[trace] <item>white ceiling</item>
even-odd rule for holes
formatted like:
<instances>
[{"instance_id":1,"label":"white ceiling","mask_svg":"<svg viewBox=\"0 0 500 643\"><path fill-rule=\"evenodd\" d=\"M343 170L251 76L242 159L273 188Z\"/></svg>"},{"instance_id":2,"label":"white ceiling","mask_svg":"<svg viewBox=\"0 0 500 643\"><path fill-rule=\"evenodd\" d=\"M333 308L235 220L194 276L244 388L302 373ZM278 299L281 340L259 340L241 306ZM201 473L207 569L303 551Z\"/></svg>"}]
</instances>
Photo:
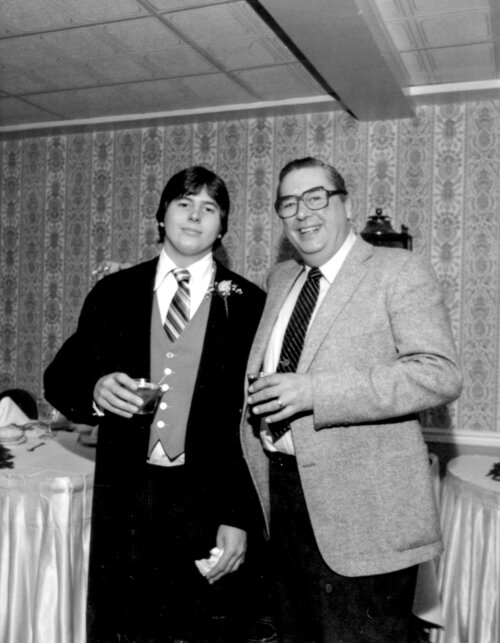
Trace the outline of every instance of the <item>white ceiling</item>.
<instances>
[{"instance_id":1,"label":"white ceiling","mask_svg":"<svg viewBox=\"0 0 500 643\"><path fill-rule=\"evenodd\" d=\"M237 109L329 101L335 108L346 109L361 120L409 117L418 103L500 96L500 2L496 0L0 0L0 130L87 121L148 117L152 115Z\"/></svg>"}]
</instances>

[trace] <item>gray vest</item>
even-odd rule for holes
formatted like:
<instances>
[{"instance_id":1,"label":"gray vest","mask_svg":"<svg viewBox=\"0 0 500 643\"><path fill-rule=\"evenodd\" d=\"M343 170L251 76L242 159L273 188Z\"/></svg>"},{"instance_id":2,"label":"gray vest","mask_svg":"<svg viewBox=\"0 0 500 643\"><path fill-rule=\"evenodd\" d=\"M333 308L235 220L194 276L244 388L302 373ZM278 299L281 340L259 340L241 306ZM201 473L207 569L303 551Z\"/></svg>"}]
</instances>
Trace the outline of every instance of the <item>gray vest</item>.
<instances>
[{"instance_id":1,"label":"gray vest","mask_svg":"<svg viewBox=\"0 0 500 643\"><path fill-rule=\"evenodd\" d=\"M171 343L164 330L156 296L151 324L151 380L158 383L160 379L167 390L164 390L150 429L149 455L159 439L168 456L173 459L184 452L185 434L204 341L211 298L204 297L198 309L177 340Z\"/></svg>"}]
</instances>

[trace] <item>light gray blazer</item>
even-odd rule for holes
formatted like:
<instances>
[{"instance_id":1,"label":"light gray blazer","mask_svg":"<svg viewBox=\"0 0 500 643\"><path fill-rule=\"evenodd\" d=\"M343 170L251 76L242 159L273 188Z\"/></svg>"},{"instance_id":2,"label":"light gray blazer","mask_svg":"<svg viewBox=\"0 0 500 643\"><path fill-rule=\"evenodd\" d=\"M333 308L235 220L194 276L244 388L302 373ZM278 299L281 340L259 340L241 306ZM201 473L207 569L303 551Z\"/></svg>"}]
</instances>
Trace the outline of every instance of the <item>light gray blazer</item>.
<instances>
[{"instance_id":1,"label":"light gray blazer","mask_svg":"<svg viewBox=\"0 0 500 643\"><path fill-rule=\"evenodd\" d=\"M432 558L442 550L439 522L430 474L428 454L417 417L418 412L451 402L461 393L461 375L440 287L432 270L417 254L402 250L372 246L358 238L329 290L310 328L297 371L311 373L313 381L313 412L292 422L292 431L301 481L318 546L327 564L338 573L349 576L385 573L413 565ZM288 261L277 265L270 276L267 303L249 356L248 371L259 371L277 314L302 267L294 261ZM245 406L241 430L243 449L265 511L269 515L268 462L248 420L249 414Z\"/></svg>"}]
</instances>

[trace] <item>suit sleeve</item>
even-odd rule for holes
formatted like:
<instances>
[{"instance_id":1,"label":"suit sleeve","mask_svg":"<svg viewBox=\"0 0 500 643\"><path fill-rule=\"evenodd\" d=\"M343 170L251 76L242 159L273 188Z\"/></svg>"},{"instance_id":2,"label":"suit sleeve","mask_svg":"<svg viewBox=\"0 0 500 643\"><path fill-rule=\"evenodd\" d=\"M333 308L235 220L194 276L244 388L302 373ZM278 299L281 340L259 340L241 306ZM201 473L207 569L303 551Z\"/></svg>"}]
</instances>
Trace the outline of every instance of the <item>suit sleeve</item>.
<instances>
[{"instance_id":1,"label":"suit sleeve","mask_svg":"<svg viewBox=\"0 0 500 643\"><path fill-rule=\"evenodd\" d=\"M378 314L379 327L373 333L363 355L356 353L355 337L346 338L346 352L337 360L335 354L331 355L331 368L322 367L312 372L314 397L313 407L315 428L320 429L341 424L357 424L401 417L451 402L459 396L461 388L461 373L453 341L447 312L439 284L432 270L412 252L397 269L390 270L391 277L379 285L386 290L373 303L385 312ZM352 360L347 359L351 348ZM351 321L356 326L356 318Z\"/></svg>"},{"instance_id":2,"label":"suit sleeve","mask_svg":"<svg viewBox=\"0 0 500 643\"><path fill-rule=\"evenodd\" d=\"M75 333L66 340L44 373L44 391L46 399L70 420L95 425L96 419L93 413L93 392L96 381L107 371L104 361L107 330L109 323L106 319L106 298L102 296L103 286L99 281L84 302Z\"/></svg>"}]
</instances>

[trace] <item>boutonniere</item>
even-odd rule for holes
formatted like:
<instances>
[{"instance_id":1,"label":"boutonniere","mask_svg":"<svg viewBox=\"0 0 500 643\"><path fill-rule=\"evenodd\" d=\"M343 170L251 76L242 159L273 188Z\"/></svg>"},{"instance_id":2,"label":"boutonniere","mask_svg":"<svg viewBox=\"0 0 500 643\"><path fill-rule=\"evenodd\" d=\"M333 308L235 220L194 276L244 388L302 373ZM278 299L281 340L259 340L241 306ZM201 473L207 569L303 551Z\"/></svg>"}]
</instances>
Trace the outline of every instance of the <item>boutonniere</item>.
<instances>
[{"instance_id":1,"label":"boutonniere","mask_svg":"<svg viewBox=\"0 0 500 643\"><path fill-rule=\"evenodd\" d=\"M213 286L209 290L207 294L214 293L214 292L223 299L224 304L226 312L226 315L228 315L228 300L229 296L233 293L241 295L244 291L230 280L224 280L220 282L215 282Z\"/></svg>"}]
</instances>

